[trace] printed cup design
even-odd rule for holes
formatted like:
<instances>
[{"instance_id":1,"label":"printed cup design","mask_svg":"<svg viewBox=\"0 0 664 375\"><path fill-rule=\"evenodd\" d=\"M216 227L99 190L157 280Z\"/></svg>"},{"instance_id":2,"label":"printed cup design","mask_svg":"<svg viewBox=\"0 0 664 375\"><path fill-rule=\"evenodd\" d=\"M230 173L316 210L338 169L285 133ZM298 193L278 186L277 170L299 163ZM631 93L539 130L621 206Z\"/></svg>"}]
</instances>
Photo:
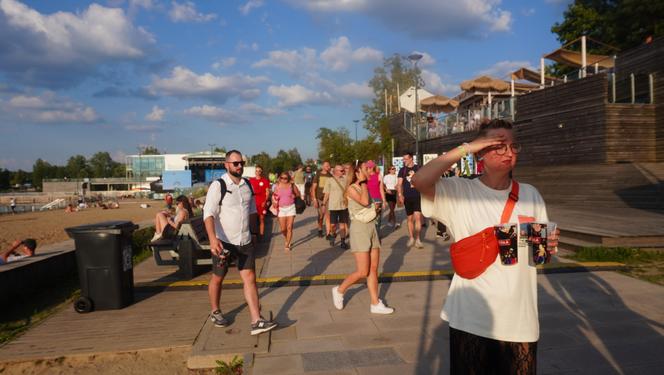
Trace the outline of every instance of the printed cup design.
<instances>
[{"instance_id":1,"label":"printed cup design","mask_svg":"<svg viewBox=\"0 0 664 375\"><path fill-rule=\"evenodd\" d=\"M517 230L517 224L506 224L504 225L499 225L494 227L495 234L497 238L500 258L503 265L514 265L518 263L518 253Z\"/></svg>"}]
</instances>

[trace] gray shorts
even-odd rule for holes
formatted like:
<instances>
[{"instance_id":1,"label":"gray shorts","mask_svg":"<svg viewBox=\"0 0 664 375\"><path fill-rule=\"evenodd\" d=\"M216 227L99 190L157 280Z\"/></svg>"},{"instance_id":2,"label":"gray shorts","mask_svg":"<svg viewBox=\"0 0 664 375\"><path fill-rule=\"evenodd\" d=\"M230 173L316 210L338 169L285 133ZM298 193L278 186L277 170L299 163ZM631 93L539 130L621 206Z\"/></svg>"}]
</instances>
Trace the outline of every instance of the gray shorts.
<instances>
[{"instance_id":1,"label":"gray shorts","mask_svg":"<svg viewBox=\"0 0 664 375\"><path fill-rule=\"evenodd\" d=\"M381 245L374 221L370 223L363 223L357 220L353 220L350 226L350 246L351 252L368 252L372 249L380 249Z\"/></svg>"}]
</instances>

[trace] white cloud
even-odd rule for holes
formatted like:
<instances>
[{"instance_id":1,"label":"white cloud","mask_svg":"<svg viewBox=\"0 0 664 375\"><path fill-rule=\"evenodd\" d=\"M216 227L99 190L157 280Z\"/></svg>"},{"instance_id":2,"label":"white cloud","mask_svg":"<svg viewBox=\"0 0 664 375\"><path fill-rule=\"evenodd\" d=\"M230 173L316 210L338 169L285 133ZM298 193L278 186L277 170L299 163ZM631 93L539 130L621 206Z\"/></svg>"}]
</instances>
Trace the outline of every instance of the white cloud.
<instances>
[{"instance_id":1,"label":"white cloud","mask_svg":"<svg viewBox=\"0 0 664 375\"><path fill-rule=\"evenodd\" d=\"M381 61L383 57L382 52L369 47L362 47L355 50L352 50L349 39L345 36L340 37L332 40L330 46L321 53L320 57L321 59L329 69L336 71L344 71L348 69L351 62L355 61L359 62L372 61Z\"/></svg>"},{"instance_id":2,"label":"white cloud","mask_svg":"<svg viewBox=\"0 0 664 375\"><path fill-rule=\"evenodd\" d=\"M501 0L462 0L452 1L430 0L405 1L401 0L286 0L289 4L315 12L357 12L377 19L394 30L405 32L415 37L434 39L438 40L459 37L471 37L484 36L491 32L497 31L501 32L510 30L512 20L511 13L500 9Z\"/></svg>"},{"instance_id":3,"label":"white cloud","mask_svg":"<svg viewBox=\"0 0 664 375\"><path fill-rule=\"evenodd\" d=\"M157 107L156 105L152 107L152 111L148 114L145 117L146 120L153 121L162 121L164 117L166 111L158 106Z\"/></svg>"},{"instance_id":4,"label":"white cloud","mask_svg":"<svg viewBox=\"0 0 664 375\"><path fill-rule=\"evenodd\" d=\"M488 68L478 72L478 75L486 75L491 76L495 78L506 79L508 74L517 70L523 67L533 70L538 69L533 67L529 61L507 61L501 61Z\"/></svg>"},{"instance_id":5,"label":"white cloud","mask_svg":"<svg viewBox=\"0 0 664 375\"><path fill-rule=\"evenodd\" d=\"M145 132L149 133L160 132L162 131L162 127L158 125L154 124L130 124L124 126L124 129L129 131L138 132Z\"/></svg>"},{"instance_id":6,"label":"white cloud","mask_svg":"<svg viewBox=\"0 0 664 375\"><path fill-rule=\"evenodd\" d=\"M49 91L39 96L19 95L10 98L3 106L4 113L9 115L22 122L45 123L91 123L99 121L99 116L93 108L67 98L59 97L54 93Z\"/></svg>"},{"instance_id":7,"label":"white cloud","mask_svg":"<svg viewBox=\"0 0 664 375\"><path fill-rule=\"evenodd\" d=\"M268 53L268 58L258 61L251 66L255 68L274 67L296 75L302 74L316 69L316 50L309 48L303 48L298 51L296 50L276 50Z\"/></svg>"},{"instance_id":8,"label":"white cloud","mask_svg":"<svg viewBox=\"0 0 664 375\"><path fill-rule=\"evenodd\" d=\"M240 106L240 110L246 113L269 117L285 114L286 112L280 108L270 107L266 107L260 106L254 103L246 103Z\"/></svg>"},{"instance_id":9,"label":"white cloud","mask_svg":"<svg viewBox=\"0 0 664 375\"><path fill-rule=\"evenodd\" d=\"M521 14L527 17L532 16L536 13L536 10L533 8L530 8L526 9L522 9Z\"/></svg>"},{"instance_id":10,"label":"white cloud","mask_svg":"<svg viewBox=\"0 0 664 375\"><path fill-rule=\"evenodd\" d=\"M227 68L232 66L236 64L237 61L235 57L229 57L219 60L212 64L212 67L215 69Z\"/></svg>"},{"instance_id":11,"label":"white cloud","mask_svg":"<svg viewBox=\"0 0 664 375\"><path fill-rule=\"evenodd\" d=\"M238 41L238 42L236 46L236 50L241 51L245 50L258 51L259 47L258 43L254 42L250 44L248 44L242 41Z\"/></svg>"},{"instance_id":12,"label":"white cloud","mask_svg":"<svg viewBox=\"0 0 664 375\"><path fill-rule=\"evenodd\" d=\"M252 9L256 9L261 7L265 4L263 0L249 0L248 2L238 8L241 14L245 15L245 16L249 14L252 10Z\"/></svg>"},{"instance_id":13,"label":"white cloud","mask_svg":"<svg viewBox=\"0 0 664 375\"><path fill-rule=\"evenodd\" d=\"M335 92L344 97L351 99L358 99L367 100L373 98L374 94L373 90L367 84L349 83L336 87Z\"/></svg>"},{"instance_id":14,"label":"white cloud","mask_svg":"<svg viewBox=\"0 0 664 375\"><path fill-rule=\"evenodd\" d=\"M80 13L61 12L45 15L15 0L0 0L0 69L5 72L14 80L38 86L57 87L72 86L96 71L98 65L123 61L136 61L147 58L147 49L155 42L154 36L134 24L121 8L109 8L96 4L92 4Z\"/></svg>"},{"instance_id":15,"label":"white cloud","mask_svg":"<svg viewBox=\"0 0 664 375\"><path fill-rule=\"evenodd\" d=\"M290 86L281 85L279 86L270 86L268 89L268 93L274 97L278 98L280 107L294 107L307 104L328 104L334 102L333 96L329 93L325 91L316 91L308 89L298 84Z\"/></svg>"},{"instance_id":16,"label":"white cloud","mask_svg":"<svg viewBox=\"0 0 664 375\"><path fill-rule=\"evenodd\" d=\"M421 71L421 76L425 84L424 88L428 91L434 94L438 94L443 95L450 97L457 95L460 91L459 85L453 84L449 84L443 83L441 77L436 73L425 69Z\"/></svg>"},{"instance_id":17,"label":"white cloud","mask_svg":"<svg viewBox=\"0 0 664 375\"><path fill-rule=\"evenodd\" d=\"M194 3L190 1L186 1L181 4L176 1L171 1L172 7L169 13L170 18L174 22L206 22L211 21L217 18L217 15L213 13L206 14L198 12Z\"/></svg>"},{"instance_id":18,"label":"white cloud","mask_svg":"<svg viewBox=\"0 0 664 375\"><path fill-rule=\"evenodd\" d=\"M223 102L232 97L240 96L244 98L252 98L256 96L257 90L259 85L270 82L268 78L263 76L232 75L228 76L217 76L207 73L199 75L184 67L178 66L173 69L170 76L165 78L155 77L149 87L150 91L159 94L178 97L190 97L205 98L212 101Z\"/></svg>"},{"instance_id":19,"label":"white cloud","mask_svg":"<svg viewBox=\"0 0 664 375\"><path fill-rule=\"evenodd\" d=\"M217 121L224 124L229 123L245 123L248 121L236 112L238 111L233 111L223 108L214 106L206 105L201 106L197 106L189 108L184 111L185 114L210 120Z\"/></svg>"}]
</instances>

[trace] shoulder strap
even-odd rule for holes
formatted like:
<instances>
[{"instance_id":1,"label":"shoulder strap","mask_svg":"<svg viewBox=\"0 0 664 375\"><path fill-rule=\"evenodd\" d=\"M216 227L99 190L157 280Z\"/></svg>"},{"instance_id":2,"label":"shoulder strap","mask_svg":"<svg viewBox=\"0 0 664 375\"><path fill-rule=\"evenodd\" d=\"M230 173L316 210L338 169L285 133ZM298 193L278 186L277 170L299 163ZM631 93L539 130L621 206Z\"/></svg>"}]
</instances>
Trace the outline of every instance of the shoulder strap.
<instances>
[{"instance_id":1,"label":"shoulder strap","mask_svg":"<svg viewBox=\"0 0 664 375\"><path fill-rule=\"evenodd\" d=\"M501 217L501 224L507 223L512 215L513 210L515 205L519 198L519 185L516 180L512 180L512 188L510 192Z\"/></svg>"},{"instance_id":2,"label":"shoulder strap","mask_svg":"<svg viewBox=\"0 0 664 375\"><path fill-rule=\"evenodd\" d=\"M337 179L336 177L332 176L332 177L337 184L344 193L345 191L345 190L343 186L341 184Z\"/></svg>"},{"instance_id":3,"label":"shoulder strap","mask_svg":"<svg viewBox=\"0 0 664 375\"><path fill-rule=\"evenodd\" d=\"M253 186L251 184L250 180L248 178L244 177L243 178L243 179L248 186L251 192L252 197L254 195Z\"/></svg>"},{"instance_id":4,"label":"shoulder strap","mask_svg":"<svg viewBox=\"0 0 664 375\"><path fill-rule=\"evenodd\" d=\"M219 206L223 205L222 204L222 202L226 194L227 190L227 186L223 178L220 178L217 180L220 184L220 193L221 193L220 197Z\"/></svg>"}]
</instances>

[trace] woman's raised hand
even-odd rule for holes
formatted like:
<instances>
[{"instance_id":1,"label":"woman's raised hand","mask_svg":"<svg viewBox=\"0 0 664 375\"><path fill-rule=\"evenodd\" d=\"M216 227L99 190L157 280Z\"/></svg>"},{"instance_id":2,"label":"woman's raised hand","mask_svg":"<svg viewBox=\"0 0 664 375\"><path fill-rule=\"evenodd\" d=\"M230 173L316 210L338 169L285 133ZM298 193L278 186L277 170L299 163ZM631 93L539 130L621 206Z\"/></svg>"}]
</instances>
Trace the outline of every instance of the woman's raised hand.
<instances>
[{"instance_id":1,"label":"woman's raised hand","mask_svg":"<svg viewBox=\"0 0 664 375\"><path fill-rule=\"evenodd\" d=\"M486 148L504 143L505 139L504 135L495 135L497 136L486 137L482 137L475 140L467 144L463 145L468 153L477 153Z\"/></svg>"}]
</instances>

